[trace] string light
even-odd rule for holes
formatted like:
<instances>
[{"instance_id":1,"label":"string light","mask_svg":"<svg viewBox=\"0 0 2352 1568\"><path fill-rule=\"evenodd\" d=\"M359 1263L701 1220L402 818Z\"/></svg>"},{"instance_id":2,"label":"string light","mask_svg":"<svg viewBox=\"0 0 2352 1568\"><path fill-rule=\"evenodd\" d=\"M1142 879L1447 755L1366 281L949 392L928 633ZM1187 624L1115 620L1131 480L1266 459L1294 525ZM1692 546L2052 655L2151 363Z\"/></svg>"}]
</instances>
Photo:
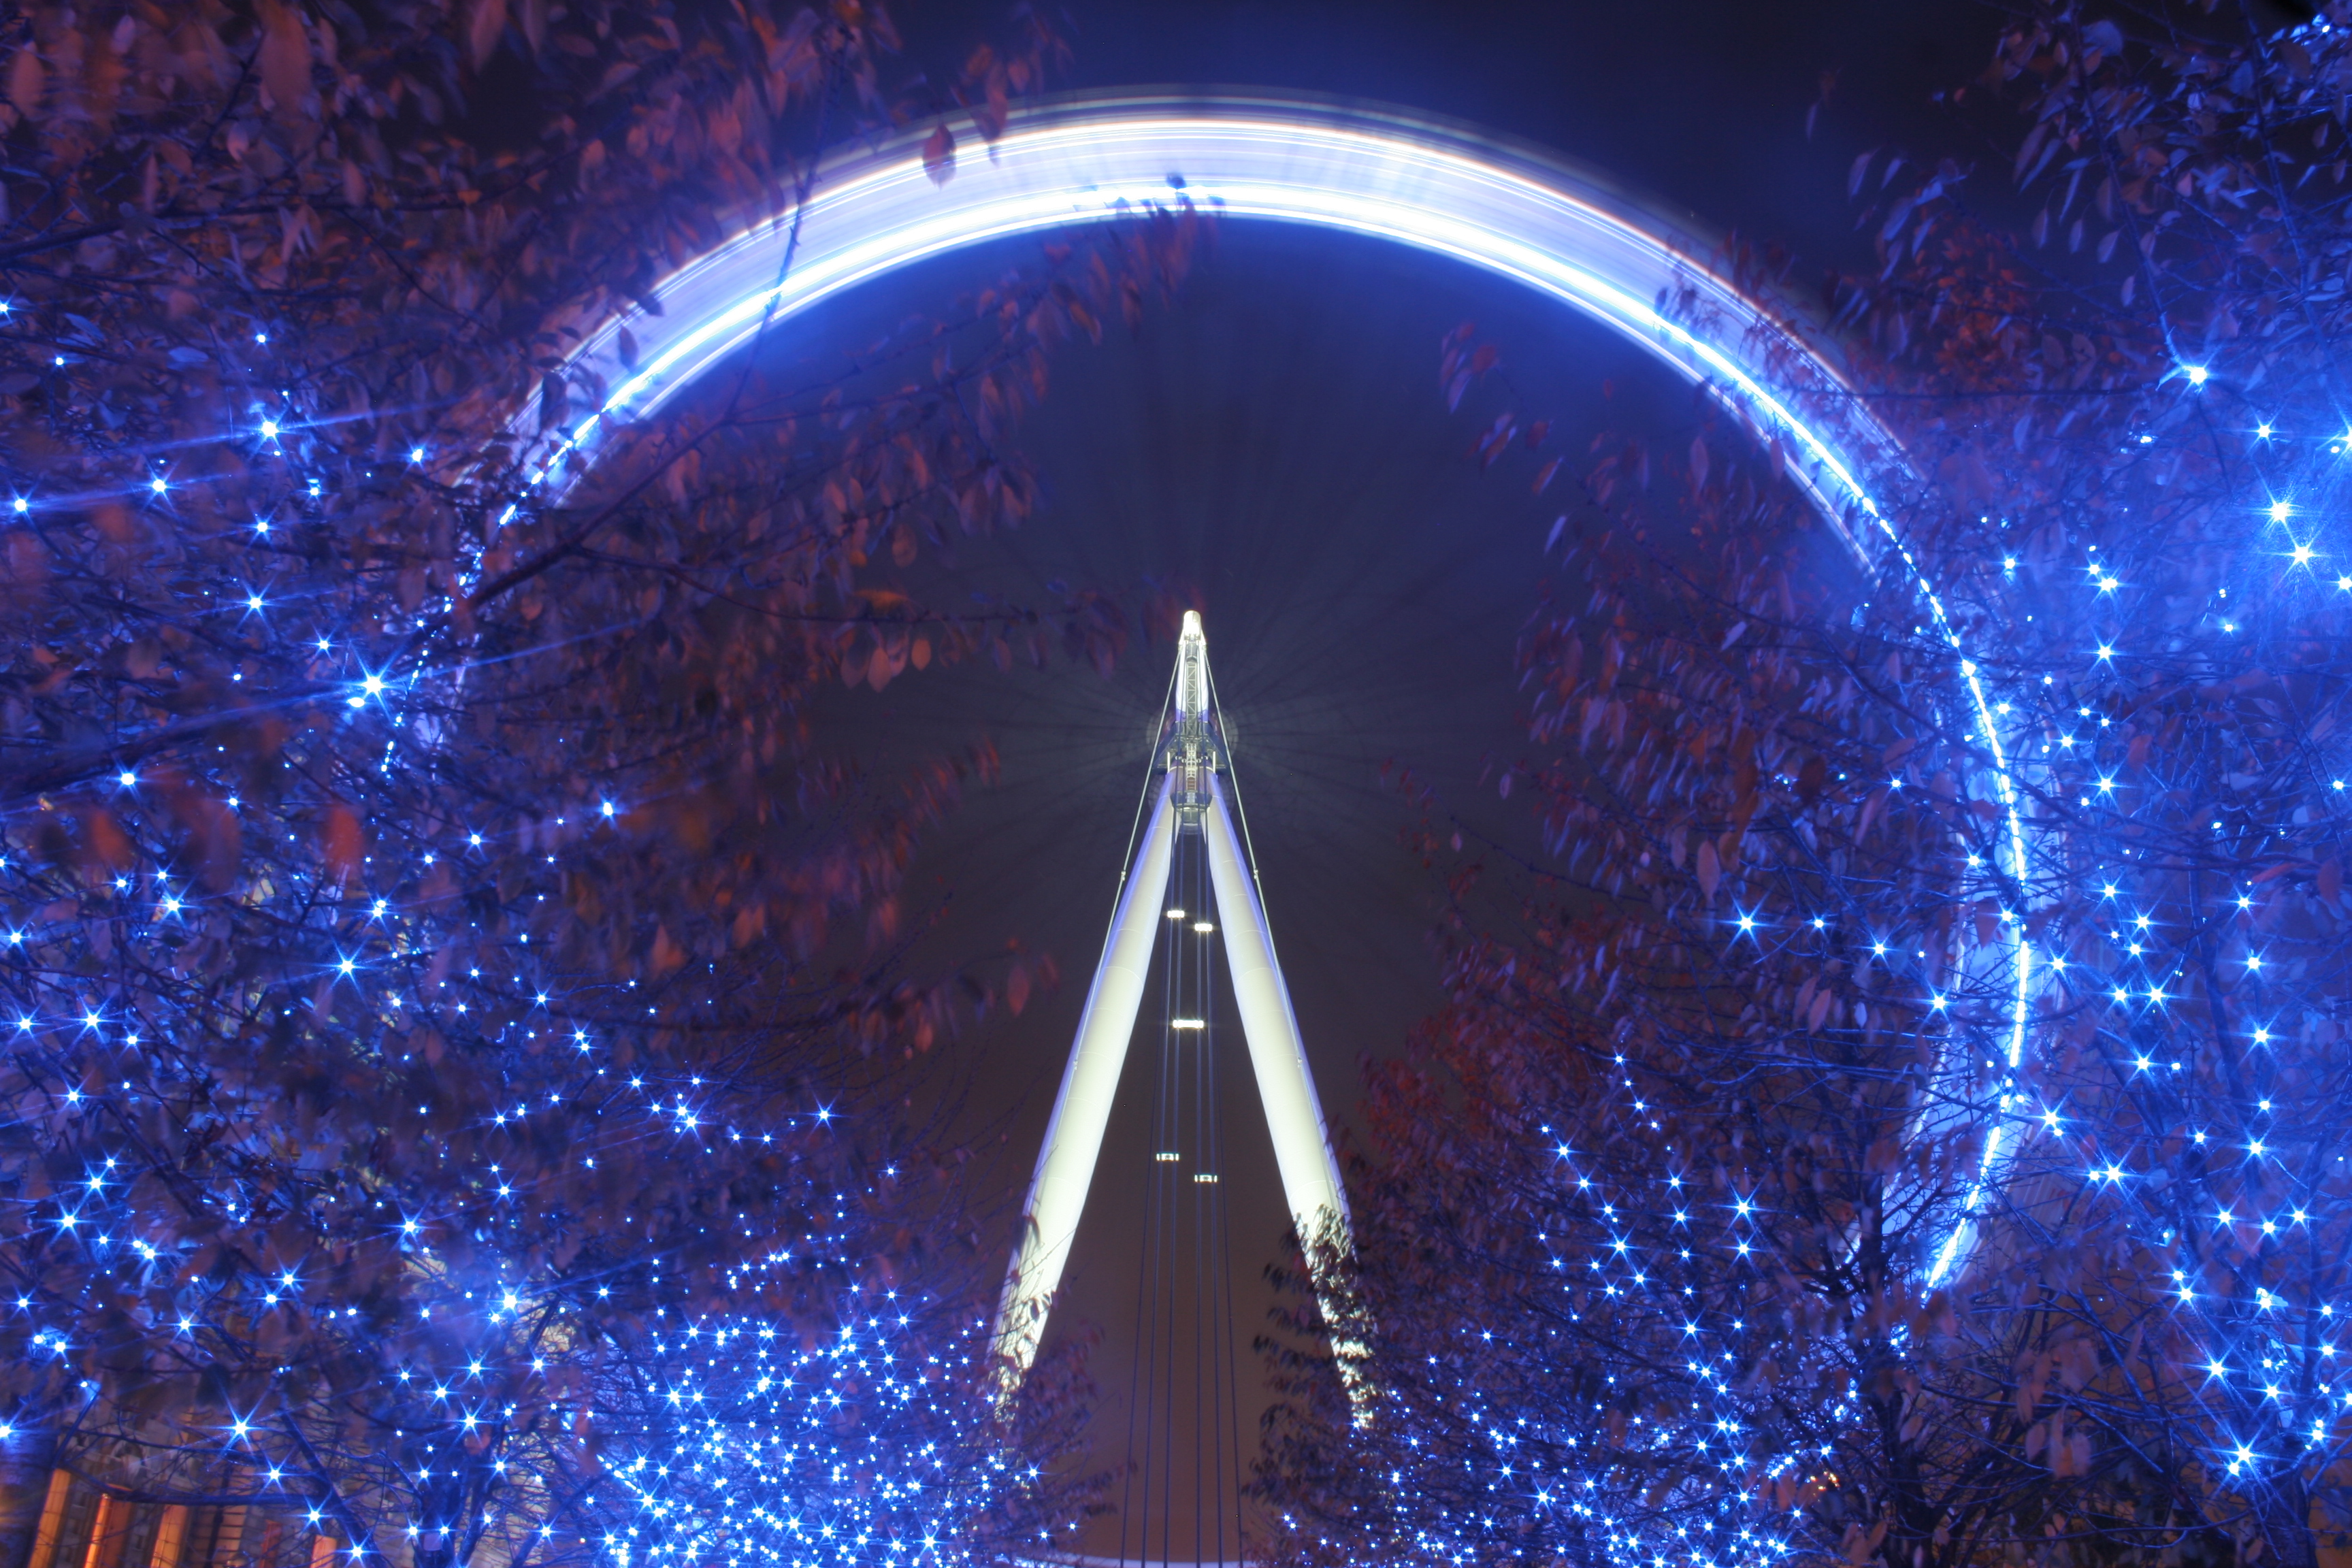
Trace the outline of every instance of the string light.
<instances>
[{"instance_id":1,"label":"string light","mask_svg":"<svg viewBox=\"0 0 2352 1568\"><path fill-rule=\"evenodd\" d=\"M1833 520L1857 514L1904 572L1968 692L1970 732L1987 753L2000 829L2000 848L1989 859L2018 886L2030 880L2029 849L2011 756L2018 738L2064 716L2037 695L2050 681L1990 677L1966 653L1959 626L1908 545L1857 476L1878 465L1893 445L1874 426L1825 420L1807 410L1841 388L1832 371L1803 353L1811 383L1764 366L1790 342L1782 336L1751 351L1739 346L1759 320L1735 290L1680 254L1604 213L1570 211L1538 180L1423 136L1384 128L1223 110L1224 118L1191 120L1117 106L1096 121L1047 124L1007 137L995 163L1012 171L995 195L965 200L985 174L977 167L947 189L958 205L944 218L935 211L917 221L894 205L863 232L851 224L835 239L813 228L805 266L795 269L787 300L772 286L766 236L697 266L690 278L705 293L665 291L666 315L641 374L610 378L618 389L589 419L561 433L558 452L541 457L542 479L563 455L592 455L602 428L624 414L639 417L740 342L747 321L808 307L891 266L904 265L974 238L1071 221L1073 198L1097 204L1100 216L1141 200L1165 204L1170 167L1206 164L1190 184L1191 199L1217 204L1235 216L1276 218L1391 238L1491 267L1666 344L1660 352L1683 368L1696 367L1710 386L1776 436L1786 436L1811 459L1800 478ZM862 1303L847 1313L838 1342L795 1351L760 1319L688 1316L682 1309L692 1294L681 1286L661 1299L683 1327L655 1341L662 1375L647 1382L636 1451L624 1447L604 1464L610 1487L627 1499L636 1522L614 1531L593 1544L618 1565L751 1562L802 1566L882 1558L910 1563L948 1561L959 1549L964 1521L1024 1493L1029 1478L1006 1458L982 1405L961 1396L979 1382L989 1351L982 1325L942 1325L937 1303L911 1300L898 1312ZM1685 1316L1675 1293L1696 1269L1740 1269L1763 1244L1750 1200L1738 1197L1727 1215L1684 1205L1680 1199L1611 1187L1579 1169L1562 1150L1559 1178L1614 1238L1588 1255L1559 1258L1560 1270L1591 1279L1610 1302L1647 1301L1674 1313L1692 1348L1686 1373L1695 1395L1694 1411L1675 1434L1644 1436L1653 1446L1685 1445L1747 1505L1747 1409L1727 1376L1748 1343L1745 1324ZM1683 320L1657 310L1647 285L1579 270L1563 258L1577 254L1574 246L1530 247L1531 230L1553 236L1607 220L1616 240L1651 244L1643 261L1718 289L1715 300L1736 312L1733 329L1721 339L1701 338ZM469 1308L447 1291L422 1303L419 1316L484 1323L496 1304L495 1349L469 1363L468 1377L530 1375L531 1331L572 1306L542 1294L536 1280L488 1293ZM689 1138L729 1124L710 1106L685 1100L686 1084L640 1076L630 1080L638 1096L579 1157L614 1159L655 1127L665 1136ZM593 1055L585 1024L572 1021L570 997L535 987L510 993L487 983L450 991L446 1005L460 1013L475 1007L470 1027L494 1037L499 1029L562 1028L583 1054ZM2032 948L2016 930L2020 911L2005 900L1993 925L2007 958L1993 1021L2011 1076L2023 1067L2026 1021L2035 983ZM2055 1110L2028 1110L2015 1078L2004 1076L1967 1210L1973 1213L2027 1129L2057 1136L2065 1121ZM1631 1564L1656 1552L1660 1543L1633 1525L1576 1500L1590 1478L1575 1470L1548 1477L1529 1496L1591 1526L1619 1561ZM1706 1545L1686 1542L1696 1562L1788 1555L1789 1542L1756 1510L1726 1507ZM61 1235L107 1226L108 1236L134 1236L144 1216L105 1183L93 1178L87 1204L55 1210L51 1223ZM2305 1395L2264 1384L2263 1400L2281 1408L2271 1431L2317 1431L2352 1390L2325 1382ZM78 1013L43 982L11 979L26 992L16 1030L22 1036L78 1018L85 1031L108 1027L101 1011L85 1004ZM2062 984L2094 995L2103 989L2122 1007L2137 989L2156 1010L2167 1002L2166 977L2136 970L2127 976L2079 959L2084 974ZM2084 615L2112 616L2126 595L2121 577L2094 563L2069 591L2089 590ZM908 170L892 167L845 184L830 217L854 211L862 190L899 202ZM260 1296L270 1307L330 1318L349 1304L303 1301L299 1280L288 1275ZM1621 1226L1636 1211L1676 1228L1675 1244L1662 1250ZM499 1423L498 1412L486 1406L443 1414L439 1425L470 1432ZM1964 1226L1937 1248L1930 1281L1945 1277L1965 1258ZM64 1359L70 1337L52 1326L31 1326L26 1340L47 1358ZM236 1416L226 1435L262 1463L273 1458L247 1417ZM616 354L617 321L582 349L578 363L593 364ZM1499 1420L1486 1427L1496 1465L1507 1465L1520 1442ZM1395 188L1360 174L1364 158L1387 159L1411 177ZM2086 1169L2094 1180L2119 1188L2129 1169L2119 1153ZM870 1401L873 1417L846 1436L839 1415L849 1397ZM486 1119L501 1135L528 1136L528 1116L499 1109ZM1628 1081L1623 1104L1629 1126L1659 1125ZM424 1518L383 1521L387 1532L438 1531L447 1521ZM894 1432L911 1429L946 1435L914 1451L895 1445ZM2229 1455L2230 1470L2271 1461L2243 1440ZM523 997L562 1016L527 1025L513 1013ZM1517 205L1505 216L1472 205L1465 192L1475 184L1490 199ZM382 673L366 673L358 684L364 698L386 698L393 689ZM369 966L344 955L333 966L341 979L362 984ZM460 1446L430 1451L423 1471L461 1464ZM2123 789L2117 772L2094 773L2102 805ZM1500 1415L1471 1390L1463 1413L1475 1422ZM2178 374L2192 390L2209 386L2209 367L2183 364ZM1792 1456L1775 1457L1767 1479L1789 1478L1801 1468ZM1741 937L1756 938L1764 921L1746 910L1735 918ZM397 1230L406 1242L422 1242L425 1221L405 1216ZM2293 563L2308 567L2318 552L2309 540L2291 546ZM561 1534L564 1521L543 1516L526 1521L531 1531ZM529 1201L510 1180L485 1180L484 1189ZM60 1096L72 1107L114 1091L100 1087ZM419 1399L446 1407L457 1396L442 1383ZM2115 641L2096 642L2097 664L2111 668L2118 657ZM2284 524L2296 510L2284 499L2269 504L2271 521ZM1347 181L1317 172L1318 157L1332 168L1350 159ZM1953 1008L1952 995L1922 993L1939 1016ZM788 1122L750 1128L758 1139L796 1130ZM2242 963L2249 976L2262 973L2264 956L2249 949ZM2292 442L2266 421L2256 428L2262 441ZM845 1238L828 1235L797 1244L822 1251ZM145 485L154 498L169 494L167 479L157 473ZM244 598L247 614L262 614L266 599L257 590ZM831 1108L820 1108L804 1120L823 1128L835 1121ZM258 424L264 440L277 440L282 428L274 417ZM387 919L385 900L361 895L376 919ZM180 1331L197 1337L213 1331L184 1315ZM2275 1337L2242 1347L2249 1355L2285 1344ZM1658 1178L1663 1192L1680 1188L1677 1172ZM2117 880L2099 882L2104 900L2118 897ZM178 914L182 903L174 897L158 901L163 913ZM268 519L250 524L257 542L271 533ZM2209 1364L2213 1379L2227 1382L2226 1366L2217 1359ZM612 1287L601 1284L582 1298L604 1301ZM598 818L614 820L615 803L601 800ZM320 481L303 479L304 494L321 498ZM2000 553L2000 572L2015 573L2016 556ZM2046 967L2063 977L2069 961L2053 956ZM125 790L139 783L127 767L116 775ZM1886 940L1872 941L1873 957L1890 956ZM2137 1073L2150 1073L2153 1058L2133 1058ZM118 1249L143 1258L143 1238ZM10 507L21 518L31 507L19 494ZM2262 1139L2231 1143L2262 1155ZM466 847L483 847L482 832L468 831ZM1822 915L1804 921L1815 933L1826 931ZM331 652L333 638L319 635L316 651ZM861 1478L856 1488L838 1484L845 1472ZM149 928L132 931L134 940L158 940ZM1175 1028L1199 1027L1202 1020L1174 1019ZM268 831L257 806L252 832ZM2251 896L2239 893L2234 907L2251 910ZM426 458L421 446L408 452L412 465ZM2266 1235L2275 1225L2267 1217L2252 1222ZM2252 1039L2268 1044L2269 1029L2255 1028ZM636 316L627 323L645 331L651 318ZM22 930L11 931L10 947L23 946ZM2352 577L2338 577L2336 589L2352 591ZM2352 439L2333 437L2338 457ZM368 1549L356 1541L348 1549L355 1559ZM2063 750L2075 749L2072 732L2061 737ZM746 1264L748 1268L784 1267L777 1262ZM2182 1310L2194 1299L2182 1283ZM2224 1209L2216 1224L2235 1224Z\"/></svg>"}]
</instances>

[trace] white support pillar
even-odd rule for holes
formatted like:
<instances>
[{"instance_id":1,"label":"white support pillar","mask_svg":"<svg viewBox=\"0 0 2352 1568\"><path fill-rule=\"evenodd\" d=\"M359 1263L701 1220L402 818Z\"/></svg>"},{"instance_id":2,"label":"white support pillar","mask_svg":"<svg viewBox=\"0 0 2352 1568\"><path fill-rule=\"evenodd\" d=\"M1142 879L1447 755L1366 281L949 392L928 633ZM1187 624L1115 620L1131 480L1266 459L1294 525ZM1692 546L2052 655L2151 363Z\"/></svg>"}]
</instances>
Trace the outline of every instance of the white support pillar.
<instances>
[{"instance_id":1,"label":"white support pillar","mask_svg":"<svg viewBox=\"0 0 2352 1568\"><path fill-rule=\"evenodd\" d=\"M1166 894L1177 824L1170 797L1174 780L1163 777L1153 802L1092 984L1029 1190L1013 1262L1003 1292L996 1326L996 1352L1005 1359L1005 1391L1017 1387L1035 1357L1092 1179L1141 999Z\"/></svg>"},{"instance_id":2,"label":"white support pillar","mask_svg":"<svg viewBox=\"0 0 2352 1568\"><path fill-rule=\"evenodd\" d=\"M1088 995L1027 1197L1014 1259L1003 1291L995 1328L1003 1394L1016 1391L1034 1361L1089 1188L1135 1024L1167 892L1176 837L1195 829L1202 835L1235 999L1274 1145L1287 1206L1301 1237L1311 1246L1348 1222L1346 1201L1298 1029L1252 873L1242 852L1235 804L1217 775L1224 762L1221 729L1212 710L1204 632L1198 613L1187 612L1180 633L1172 709L1154 764L1164 770ZM1363 1388L1344 1354L1342 1372L1361 1403Z\"/></svg>"},{"instance_id":3,"label":"white support pillar","mask_svg":"<svg viewBox=\"0 0 2352 1568\"><path fill-rule=\"evenodd\" d=\"M1241 854L1229 792L1213 776L1213 806L1201 816L1236 1007L1241 1016L1289 1209L1302 1239L1311 1246L1330 1220L1344 1225L1349 1215L1339 1173L1299 1032L1251 870Z\"/></svg>"},{"instance_id":4,"label":"white support pillar","mask_svg":"<svg viewBox=\"0 0 2352 1568\"><path fill-rule=\"evenodd\" d=\"M1347 1243L1349 1211L1327 1126L1252 869L1241 850L1237 816L1222 779L1209 781L1214 805L1201 816L1235 1004L1241 1016L1289 1209L1302 1244L1310 1250L1325 1238ZM1358 1426L1369 1426L1372 1416L1371 1389L1362 1372L1365 1347L1340 1307L1330 1299L1318 1270L1315 1282Z\"/></svg>"}]
</instances>

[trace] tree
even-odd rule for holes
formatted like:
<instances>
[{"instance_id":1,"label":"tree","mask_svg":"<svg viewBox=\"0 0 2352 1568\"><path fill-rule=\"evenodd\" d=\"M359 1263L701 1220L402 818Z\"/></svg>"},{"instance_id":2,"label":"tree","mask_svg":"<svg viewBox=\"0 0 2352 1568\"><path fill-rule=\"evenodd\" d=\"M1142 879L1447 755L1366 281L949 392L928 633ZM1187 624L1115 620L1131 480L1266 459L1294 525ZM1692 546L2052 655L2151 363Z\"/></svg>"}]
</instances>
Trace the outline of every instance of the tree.
<instances>
[{"instance_id":1,"label":"tree","mask_svg":"<svg viewBox=\"0 0 2352 1568\"><path fill-rule=\"evenodd\" d=\"M1903 1563L2118 1558L2313 1562L2345 1529L2343 1389L2335 1331L2345 1256L2343 769L2332 761L2347 689L2347 576L2330 520L2343 480L2344 15L2278 31L2188 5L2127 15L2053 4L2007 26L1987 77L1957 99L2007 115L2024 215L1962 161L1880 149L1853 168L1884 269L1839 283L1825 310L1913 470L1874 479L1911 551L1850 589L1825 578L1769 468L1704 430L1685 462L1612 447L1592 468L1576 560L1524 642L1534 758L1519 770L1560 858L1528 872L1523 926L1450 939L1455 1005L1424 1037L1419 1071L1379 1085L1351 1269L1385 1405L1370 1437L1349 1433L1314 1356L1290 1356L1293 1395L1265 1482L1296 1521L1295 1556L1357 1557L1373 1540L1436 1556L1650 1556L1669 1542ZM1370 1445L1386 1486L1316 1493ZM1445 1270L1444 1317L1413 1292ZM1445 859L1451 837L1436 816L1422 849Z\"/></svg>"},{"instance_id":2,"label":"tree","mask_svg":"<svg viewBox=\"0 0 2352 1568\"><path fill-rule=\"evenodd\" d=\"M1289 1363L1293 1394L1315 1400L1276 1428L1275 1499L1350 1557L1360 1549L1328 1514L1330 1471L1360 1467L1375 1489L1339 1492L1389 1547L1414 1556L1612 1557L1665 1533L1708 1552L1753 1553L1776 1533L1738 1503L1853 1477L1870 1445L1856 1406L1901 1372L1897 1345L1936 1311L1916 1281L1969 1180L1966 1139L1906 1140L1969 1101L1920 1043L1923 1005L1867 911L1873 897L1930 904L1959 868L1951 792L1888 790L1882 758L1916 750L1917 731L1883 693L1892 647L1874 630L1849 635L1833 663L1812 634L1848 584L1808 567L1803 516L1757 466L1738 464L1693 498L1691 513L1727 584L1693 576L1634 520L1637 455L1619 454L1591 480L1618 528L1593 541L1575 609L1542 616L1524 651L1538 689L1536 734L1560 752L1526 773L1559 858L1513 937L1462 930L1448 961L1456 1003L1423 1032L1416 1060L1377 1076L1368 1109L1379 1159L1365 1168L1351 1253L1328 1264L1351 1275L1379 1406L1368 1433L1328 1426L1316 1357ZM1421 847L1433 860L1447 851L1433 822Z\"/></svg>"},{"instance_id":3,"label":"tree","mask_svg":"<svg viewBox=\"0 0 2352 1568\"><path fill-rule=\"evenodd\" d=\"M592 1550L599 1421L628 1411L690 1322L829 1337L877 1291L921 1300L943 1358L993 1278L956 1250L973 1225L940 1132L896 1113L937 1041L1029 979L998 965L929 982L900 973L896 889L916 835L992 763L983 750L876 778L822 746L809 706L835 679L874 687L932 661L1068 645L1107 658L1123 625L1102 601L933 612L891 589L889 574L945 531L983 532L1022 516L1035 483L1003 437L1045 386L1046 352L1175 282L1192 240L1190 214L1150 215L1040 258L866 356L887 375L831 386L772 385L754 364L710 396L634 430L560 506L530 505L505 436L514 409L564 416L564 347L743 212L790 210L840 141L957 104L987 138L1062 50L1029 15L940 90L885 84L897 35L881 9L589 4L152 5L27 7L6 22L0 450L10 487L0 794L7 909L5 1163L11 1550L26 1549L53 1462L124 1501L202 1507L254 1557L305 1554L311 1533L433 1563ZM944 1393L893 1428L916 1448L950 1436Z\"/></svg>"}]
</instances>

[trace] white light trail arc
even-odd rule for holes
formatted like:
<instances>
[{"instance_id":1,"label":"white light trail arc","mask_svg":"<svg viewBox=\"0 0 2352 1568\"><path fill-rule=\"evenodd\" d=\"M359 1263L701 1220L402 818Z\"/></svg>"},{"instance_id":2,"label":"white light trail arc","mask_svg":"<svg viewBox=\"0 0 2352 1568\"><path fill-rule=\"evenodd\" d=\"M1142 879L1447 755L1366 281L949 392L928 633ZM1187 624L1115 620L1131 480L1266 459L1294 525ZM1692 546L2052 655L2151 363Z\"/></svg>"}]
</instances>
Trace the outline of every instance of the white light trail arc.
<instances>
[{"instance_id":1,"label":"white light trail arc","mask_svg":"<svg viewBox=\"0 0 2352 1568\"><path fill-rule=\"evenodd\" d=\"M1709 263L1706 250L1587 173L1438 124L1307 100L1113 97L1061 100L1031 111L991 147L967 147L944 186L923 170L919 131L827 166L800 216L761 222L672 273L656 288L663 313L628 310L590 334L568 363L610 392L594 412L552 439L533 442L520 414L510 432L541 485L561 492L617 421L646 416L748 342L844 291L910 265L992 240L1117 218L1187 201L1223 217L1276 221L1366 236L1449 257L1544 293L1613 328L1699 385L1788 458L1788 470L1865 570L1885 552L1898 559L1942 637L1957 654L2006 817L2006 858L2021 898L2028 862L2019 790L1985 685L1942 599L1874 487L1916 485L1899 445L1847 385L1826 346L1765 308ZM2034 963L2019 909L2005 918L2012 980L2007 1057L2012 1073L2021 1063ZM1967 1253L1973 1226L1964 1222L1939 1248L1928 1282L1943 1279ZM2007 1152L1996 1122L1979 1166L1979 1191L1995 1179ZM624 327L638 344L634 370L618 357Z\"/></svg>"}]
</instances>

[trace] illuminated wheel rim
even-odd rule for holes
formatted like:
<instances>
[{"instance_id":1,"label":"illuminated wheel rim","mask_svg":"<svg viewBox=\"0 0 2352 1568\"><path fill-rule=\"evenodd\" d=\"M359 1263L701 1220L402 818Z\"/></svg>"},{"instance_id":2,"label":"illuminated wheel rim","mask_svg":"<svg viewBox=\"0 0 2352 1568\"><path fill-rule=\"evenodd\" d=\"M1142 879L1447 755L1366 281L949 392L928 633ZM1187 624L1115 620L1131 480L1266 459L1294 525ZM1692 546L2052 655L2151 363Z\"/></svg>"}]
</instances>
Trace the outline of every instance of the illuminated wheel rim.
<instances>
[{"instance_id":1,"label":"illuminated wheel rim","mask_svg":"<svg viewBox=\"0 0 2352 1568\"><path fill-rule=\"evenodd\" d=\"M929 176L919 153L927 126L825 165L803 210L753 225L666 277L653 291L661 313L631 308L604 321L569 359L575 384L608 388L600 405L572 426L533 438L520 413L508 432L544 496L559 495L590 463L614 424L647 416L751 340L845 291L910 266L986 242L1190 205L1213 215L1353 233L1438 254L1516 281L1612 328L1713 396L1783 458L1787 470L1864 570L1897 563L1959 667L2005 816L2004 857L2019 888L2026 883L2026 835L2007 746L1976 664L1881 493L1918 486L1900 447L1845 380L1830 348L1738 288L1697 243L1587 171L1454 128L1389 111L1312 100L1119 96L1063 99L1029 111L992 146L966 145L944 184ZM2012 1073L2021 1061L2035 964L2016 910L2008 911L2007 1057ZM1975 1226L1965 1217L1937 1248L1927 1283L1948 1279L1969 1252ZM2004 1170L2010 1151L1996 1118L1966 1211ZM619 356L624 328L635 341L634 369Z\"/></svg>"}]
</instances>

